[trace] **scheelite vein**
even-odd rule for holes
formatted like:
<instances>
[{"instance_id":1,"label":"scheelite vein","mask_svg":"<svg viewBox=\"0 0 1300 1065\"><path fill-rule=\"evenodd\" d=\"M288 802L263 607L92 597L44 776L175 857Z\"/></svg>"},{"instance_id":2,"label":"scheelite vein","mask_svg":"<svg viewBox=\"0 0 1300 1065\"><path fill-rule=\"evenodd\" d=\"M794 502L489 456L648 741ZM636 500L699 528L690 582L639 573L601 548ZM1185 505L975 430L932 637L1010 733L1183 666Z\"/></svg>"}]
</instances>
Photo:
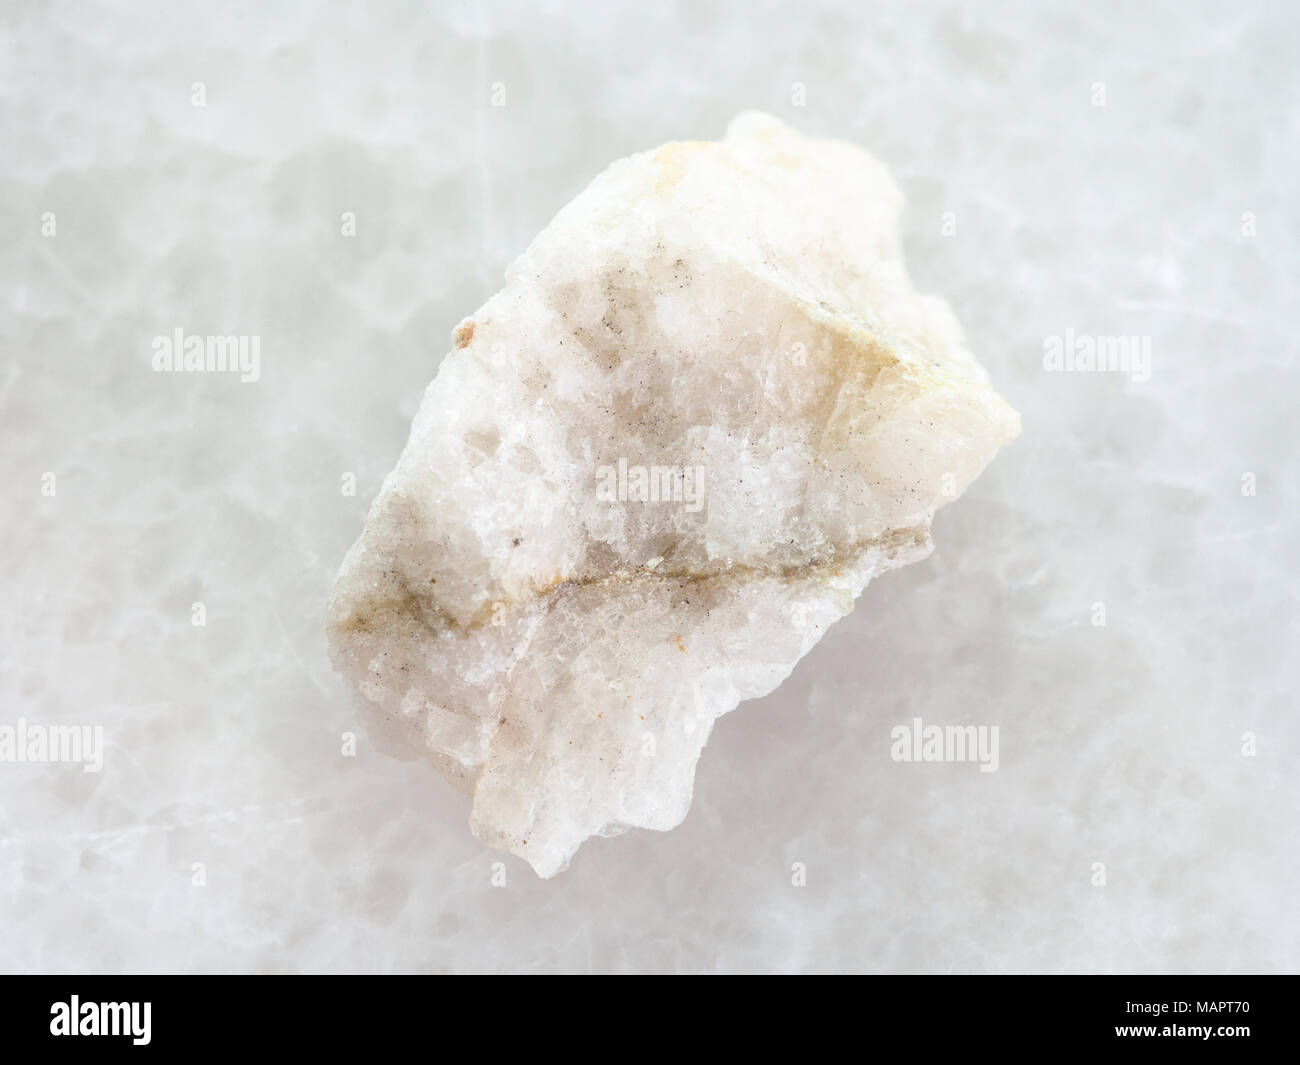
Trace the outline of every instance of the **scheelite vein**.
<instances>
[{"instance_id":1,"label":"scheelite vein","mask_svg":"<svg viewBox=\"0 0 1300 1065\"><path fill-rule=\"evenodd\" d=\"M1019 429L1019 417L991 387L945 302L912 290L899 243L902 197L884 166L854 145L806 138L766 115L746 112L719 142L676 142L615 162L561 212L507 271L506 286L454 331L453 347L424 396L407 444L341 569L327 613L331 652L386 747L422 751L442 774L473 797L471 825L479 839L525 858L543 878L561 872L584 839L634 826L669 830L688 813L697 761L718 716L775 688L876 575L926 556L936 507L957 497Z\"/></svg>"}]
</instances>

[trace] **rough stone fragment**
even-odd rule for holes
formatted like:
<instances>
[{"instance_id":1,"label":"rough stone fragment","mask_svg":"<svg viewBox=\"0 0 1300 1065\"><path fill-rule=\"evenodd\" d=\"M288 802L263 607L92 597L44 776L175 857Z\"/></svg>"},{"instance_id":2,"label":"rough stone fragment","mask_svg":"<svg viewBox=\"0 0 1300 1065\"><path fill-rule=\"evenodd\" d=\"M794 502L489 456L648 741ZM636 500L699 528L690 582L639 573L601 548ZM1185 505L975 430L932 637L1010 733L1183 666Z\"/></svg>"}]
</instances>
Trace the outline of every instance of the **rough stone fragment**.
<instances>
[{"instance_id":1,"label":"rough stone fragment","mask_svg":"<svg viewBox=\"0 0 1300 1065\"><path fill-rule=\"evenodd\" d=\"M882 165L854 145L804 138L766 115L738 116L723 141L674 143L614 163L560 213L508 270L506 287L454 331L453 349L425 394L406 447L341 569L328 619L333 661L355 686L378 731L425 752L441 773L473 796L472 827L481 840L523 856L542 877L561 871L584 839L634 826L668 830L687 814L697 760L717 716L776 687L875 575L927 555L934 510L960 493L1019 429L1018 415L993 391L944 302L915 293L904 270L899 229L902 196Z\"/></svg>"}]
</instances>

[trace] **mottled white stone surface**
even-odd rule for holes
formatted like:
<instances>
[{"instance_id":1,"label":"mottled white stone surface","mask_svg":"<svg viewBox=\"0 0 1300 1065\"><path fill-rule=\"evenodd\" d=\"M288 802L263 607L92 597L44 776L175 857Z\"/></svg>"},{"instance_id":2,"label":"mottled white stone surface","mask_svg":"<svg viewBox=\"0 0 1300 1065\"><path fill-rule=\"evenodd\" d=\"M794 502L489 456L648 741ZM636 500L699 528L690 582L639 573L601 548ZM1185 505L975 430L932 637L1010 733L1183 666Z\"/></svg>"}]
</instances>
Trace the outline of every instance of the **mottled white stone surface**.
<instances>
[{"instance_id":1,"label":"mottled white stone surface","mask_svg":"<svg viewBox=\"0 0 1300 1065\"><path fill-rule=\"evenodd\" d=\"M683 5L678 11L553 4L531 13L455 4L438 13L91 4L0 13L0 478L0 724L102 725L104 767L0 763L0 967L6 970L726 971L1293 970L1300 968L1296 763L1296 290L1300 24L1290 4L1213 5ZM463 830L469 803L422 765L377 754L326 657L321 613L331 582L460 318L496 290L507 262L608 161L669 139L717 137L735 112L756 106L810 133L861 143L889 166L909 200L903 238L916 287L946 296L999 389L1024 417L1024 435L935 525L932 557L877 581L774 694L717 723L689 817L671 834L632 832L581 851L563 878L539 882L517 859L491 854ZM1000 768L892 761L890 729L913 720L999 726ZM154 339L174 332L259 337L258 377L153 372ZM1043 352L1064 337L1149 337L1150 374L1047 372Z\"/></svg>"}]
</instances>

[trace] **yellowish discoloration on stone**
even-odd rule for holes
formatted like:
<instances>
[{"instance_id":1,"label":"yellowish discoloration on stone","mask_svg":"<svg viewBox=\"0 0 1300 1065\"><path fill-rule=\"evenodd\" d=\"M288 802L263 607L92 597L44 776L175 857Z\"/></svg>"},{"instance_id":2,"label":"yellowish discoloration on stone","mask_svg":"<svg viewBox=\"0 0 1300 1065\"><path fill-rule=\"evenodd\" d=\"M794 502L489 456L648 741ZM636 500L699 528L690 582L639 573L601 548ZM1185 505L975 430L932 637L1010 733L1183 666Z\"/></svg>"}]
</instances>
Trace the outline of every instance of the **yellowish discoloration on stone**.
<instances>
[{"instance_id":1,"label":"yellowish discoloration on stone","mask_svg":"<svg viewBox=\"0 0 1300 1065\"><path fill-rule=\"evenodd\" d=\"M691 141L670 142L656 151L653 158L658 170L655 188L660 193L669 191L679 183L684 175L691 156L710 147L709 142Z\"/></svg>"}]
</instances>

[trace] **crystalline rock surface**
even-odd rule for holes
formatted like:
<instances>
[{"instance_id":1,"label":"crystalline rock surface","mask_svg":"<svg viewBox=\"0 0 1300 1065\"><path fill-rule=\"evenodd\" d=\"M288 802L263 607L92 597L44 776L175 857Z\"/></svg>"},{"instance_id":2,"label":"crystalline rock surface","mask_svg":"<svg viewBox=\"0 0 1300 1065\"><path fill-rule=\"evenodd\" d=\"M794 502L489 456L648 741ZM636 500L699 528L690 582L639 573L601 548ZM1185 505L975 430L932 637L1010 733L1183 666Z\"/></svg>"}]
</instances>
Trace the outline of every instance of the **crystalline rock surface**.
<instances>
[{"instance_id":1,"label":"crystalline rock surface","mask_svg":"<svg viewBox=\"0 0 1300 1065\"><path fill-rule=\"evenodd\" d=\"M382 746L423 752L449 781L472 795L471 828L481 840L524 857L543 878L561 872L583 840L633 826L669 830L688 812L697 760L719 715L775 689L875 575L926 556L934 510L960 493L1019 430L1019 417L991 387L945 302L914 292L903 264L899 223L903 198L884 166L856 146L804 137L767 115L745 113L719 142L674 142L614 163L560 213L508 270L505 287L455 330L452 350L429 385L396 469L388 476L338 577L327 616L332 658L355 688Z\"/></svg>"}]
</instances>

